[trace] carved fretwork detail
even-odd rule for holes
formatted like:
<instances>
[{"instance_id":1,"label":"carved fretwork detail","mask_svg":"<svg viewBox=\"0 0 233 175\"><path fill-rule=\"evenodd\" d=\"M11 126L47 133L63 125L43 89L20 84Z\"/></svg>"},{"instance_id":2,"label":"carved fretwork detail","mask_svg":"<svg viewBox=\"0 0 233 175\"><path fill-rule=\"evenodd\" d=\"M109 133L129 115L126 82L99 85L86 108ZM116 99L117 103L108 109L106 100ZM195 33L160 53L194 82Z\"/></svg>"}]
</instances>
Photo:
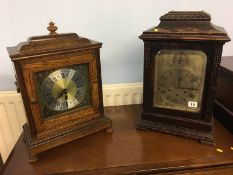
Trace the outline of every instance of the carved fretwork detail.
<instances>
[{"instance_id":1,"label":"carved fretwork detail","mask_svg":"<svg viewBox=\"0 0 233 175\"><path fill-rule=\"evenodd\" d=\"M144 63L145 69L147 69L150 63L150 57L151 49L151 45L148 41L148 43L145 43L144 46L144 56L145 60L144 58Z\"/></svg>"},{"instance_id":2,"label":"carved fretwork detail","mask_svg":"<svg viewBox=\"0 0 233 175\"><path fill-rule=\"evenodd\" d=\"M220 69L220 65L222 53L222 44L218 44L216 47L215 54L216 55L215 58L215 63L213 65L214 73L216 77L215 80L214 84L215 83L214 85L216 86L217 80L217 78L216 80L218 73Z\"/></svg>"},{"instance_id":3,"label":"carved fretwork detail","mask_svg":"<svg viewBox=\"0 0 233 175\"><path fill-rule=\"evenodd\" d=\"M190 11L185 13L182 11L183 12L176 11L172 11L166 14L161 17L160 18L161 21L191 21L189 20L196 21L209 21L211 20L211 16L203 11Z\"/></svg>"},{"instance_id":4,"label":"carved fretwork detail","mask_svg":"<svg viewBox=\"0 0 233 175\"><path fill-rule=\"evenodd\" d=\"M149 74L148 72L151 72L148 70L150 70L151 54L151 43L149 42L145 42L144 45L144 85L147 85L149 80L150 75ZM148 95L146 95L150 92L149 91L148 87L144 86L143 89L143 105L145 106L144 111L145 113L147 110L146 106L149 106L147 105L148 101Z\"/></svg>"},{"instance_id":5,"label":"carved fretwork detail","mask_svg":"<svg viewBox=\"0 0 233 175\"><path fill-rule=\"evenodd\" d=\"M211 23L211 19L210 15L202 11L192 12L179 11L177 12L171 11L160 18L160 23L156 26L145 31L143 33L140 37L141 39L146 40L156 39L159 40L178 40L183 39L181 40L198 41L221 41L225 42L230 40L230 39L227 35L227 34L223 29L216 26Z\"/></svg>"}]
</instances>

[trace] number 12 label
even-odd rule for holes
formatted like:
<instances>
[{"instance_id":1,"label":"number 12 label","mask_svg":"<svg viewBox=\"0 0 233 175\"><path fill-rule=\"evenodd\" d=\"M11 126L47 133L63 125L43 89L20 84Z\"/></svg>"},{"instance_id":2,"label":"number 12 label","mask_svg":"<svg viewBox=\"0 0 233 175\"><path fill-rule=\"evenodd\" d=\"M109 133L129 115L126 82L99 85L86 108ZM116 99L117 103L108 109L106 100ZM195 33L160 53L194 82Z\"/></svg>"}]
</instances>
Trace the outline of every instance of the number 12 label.
<instances>
[{"instance_id":1,"label":"number 12 label","mask_svg":"<svg viewBox=\"0 0 233 175\"><path fill-rule=\"evenodd\" d=\"M188 101L188 107L197 108L197 105L198 103L194 101Z\"/></svg>"}]
</instances>

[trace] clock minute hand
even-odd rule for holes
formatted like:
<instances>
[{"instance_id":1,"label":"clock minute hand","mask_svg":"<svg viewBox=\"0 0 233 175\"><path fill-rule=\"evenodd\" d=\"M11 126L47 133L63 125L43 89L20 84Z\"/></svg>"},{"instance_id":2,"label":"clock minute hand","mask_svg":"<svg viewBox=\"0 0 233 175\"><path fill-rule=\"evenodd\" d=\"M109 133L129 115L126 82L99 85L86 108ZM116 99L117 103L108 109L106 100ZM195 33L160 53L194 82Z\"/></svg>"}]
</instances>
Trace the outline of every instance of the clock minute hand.
<instances>
[{"instance_id":1,"label":"clock minute hand","mask_svg":"<svg viewBox=\"0 0 233 175\"><path fill-rule=\"evenodd\" d=\"M56 99L58 99L64 96L64 94L67 94L69 92L67 91L69 90L65 89L63 90L59 93L59 94Z\"/></svg>"},{"instance_id":2,"label":"clock minute hand","mask_svg":"<svg viewBox=\"0 0 233 175\"><path fill-rule=\"evenodd\" d=\"M68 101L67 103L68 95L67 97L68 90L66 89L64 89L63 93L65 101L66 106L68 110Z\"/></svg>"},{"instance_id":3,"label":"clock minute hand","mask_svg":"<svg viewBox=\"0 0 233 175\"><path fill-rule=\"evenodd\" d=\"M62 97L63 97L64 91L61 91L57 97L55 98L58 99Z\"/></svg>"}]
</instances>

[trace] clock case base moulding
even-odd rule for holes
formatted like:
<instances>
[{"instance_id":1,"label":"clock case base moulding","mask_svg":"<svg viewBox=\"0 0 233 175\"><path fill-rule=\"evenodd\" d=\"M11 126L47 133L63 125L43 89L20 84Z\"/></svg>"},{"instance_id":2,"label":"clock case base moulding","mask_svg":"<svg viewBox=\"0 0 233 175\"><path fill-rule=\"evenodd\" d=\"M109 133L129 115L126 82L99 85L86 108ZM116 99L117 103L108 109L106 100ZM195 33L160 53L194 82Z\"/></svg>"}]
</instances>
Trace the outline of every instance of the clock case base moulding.
<instances>
[{"instance_id":1,"label":"clock case base moulding","mask_svg":"<svg viewBox=\"0 0 233 175\"><path fill-rule=\"evenodd\" d=\"M32 162L36 162L39 158L39 153L43 152L47 150L77 139L91 134L105 129L107 133L112 132L111 128L112 124L111 120L105 116L103 116L89 122L83 123L79 125L74 129L68 130L66 130L58 134L46 139L34 139L32 135L28 124L24 124L23 128L24 134L24 140L27 146L29 154L29 161Z\"/></svg>"},{"instance_id":2,"label":"clock case base moulding","mask_svg":"<svg viewBox=\"0 0 233 175\"><path fill-rule=\"evenodd\" d=\"M143 114L143 118L137 126L137 129L147 131L161 131L165 133L188 138L197 140L204 144L213 145L215 144L215 141L212 128L214 123L212 119L212 123L199 122L192 120L189 119L185 120L186 119L175 117L177 118L165 116L167 117L165 118L170 118L170 125L168 122L164 123L162 121L164 120L164 116ZM184 122L185 121L190 126L195 126L203 129L202 131L199 129L195 129L195 127L192 128L188 127L182 127L182 122ZM171 123L179 123L181 124L177 124L175 125ZM151 121L152 116L154 120Z\"/></svg>"}]
</instances>

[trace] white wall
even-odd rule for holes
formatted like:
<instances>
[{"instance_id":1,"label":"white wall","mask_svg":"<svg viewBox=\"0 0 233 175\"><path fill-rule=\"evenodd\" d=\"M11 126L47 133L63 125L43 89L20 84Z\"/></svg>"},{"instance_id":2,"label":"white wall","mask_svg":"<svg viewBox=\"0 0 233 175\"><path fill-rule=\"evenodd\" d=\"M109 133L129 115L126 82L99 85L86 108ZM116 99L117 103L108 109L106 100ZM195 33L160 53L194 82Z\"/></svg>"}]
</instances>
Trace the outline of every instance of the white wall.
<instances>
[{"instance_id":1,"label":"white wall","mask_svg":"<svg viewBox=\"0 0 233 175\"><path fill-rule=\"evenodd\" d=\"M138 82L142 81L143 71L142 73L143 63L143 43L138 38L142 31L158 24L160 16L171 10L204 10L208 12L212 15L212 22L225 28L230 36L233 36L233 25L232 21L233 15L233 1L227 0L143 0L89 0L0 0L0 90L15 90L13 68L5 48L8 46L14 46L20 42L25 40L30 36L40 35L49 33L46 30L48 22L53 21L57 24L59 33L75 32L82 36L103 42L103 48L101 49L102 75L104 84L134 82ZM233 55L232 43L225 44L223 55Z\"/></svg>"}]
</instances>

